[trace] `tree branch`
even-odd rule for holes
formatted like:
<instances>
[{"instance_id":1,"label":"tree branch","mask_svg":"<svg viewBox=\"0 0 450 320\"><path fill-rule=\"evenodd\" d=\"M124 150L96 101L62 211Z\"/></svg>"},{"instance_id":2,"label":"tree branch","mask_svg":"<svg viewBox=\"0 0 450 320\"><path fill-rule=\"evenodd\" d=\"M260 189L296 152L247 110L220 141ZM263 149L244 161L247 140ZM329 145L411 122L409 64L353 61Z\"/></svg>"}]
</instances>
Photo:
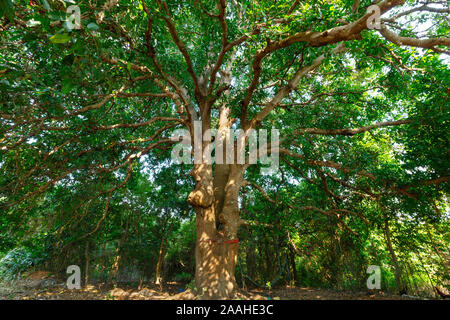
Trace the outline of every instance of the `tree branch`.
<instances>
[{"instance_id":1,"label":"tree branch","mask_svg":"<svg viewBox=\"0 0 450 320\"><path fill-rule=\"evenodd\" d=\"M398 45L402 45L415 47L419 47L432 50L440 53L442 50L434 47L438 46L443 46L450 47L450 38L438 38L422 39L407 37L400 36L393 32L388 29L383 22L381 26L380 32L383 36L385 38L389 41Z\"/></svg>"},{"instance_id":2,"label":"tree branch","mask_svg":"<svg viewBox=\"0 0 450 320\"><path fill-rule=\"evenodd\" d=\"M389 121L383 122L367 126L357 128L343 129L328 129L308 128L295 130L295 134L301 135L305 133L311 134L324 135L330 135L334 136L338 135L351 136L368 131L378 128L386 127L391 126L397 126L413 122L413 120L405 119L407 120Z\"/></svg>"}]
</instances>

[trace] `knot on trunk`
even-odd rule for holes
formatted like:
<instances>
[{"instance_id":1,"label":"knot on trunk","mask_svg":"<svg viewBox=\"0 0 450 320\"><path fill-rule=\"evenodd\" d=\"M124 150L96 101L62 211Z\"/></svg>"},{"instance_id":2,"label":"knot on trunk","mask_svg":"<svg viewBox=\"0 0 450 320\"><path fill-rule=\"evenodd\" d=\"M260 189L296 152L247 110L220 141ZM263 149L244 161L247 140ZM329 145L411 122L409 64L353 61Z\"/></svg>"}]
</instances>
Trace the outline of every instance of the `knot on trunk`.
<instances>
[{"instance_id":1,"label":"knot on trunk","mask_svg":"<svg viewBox=\"0 0 450 320\"><path fill-rule=\"evenodd\" d=\"M195 190L194 190L189 194L188 199L187 199L190 204L195 207L207 208L211 206L213 204L214 196L213 192L212 187L206 186L200 183L198 183Z\"/></svg>"},{"instance_id":2,"label":"knot on trunk","mask_svg":"<svg viewBox=\"0 0 450 320\"><path fill-rule=\"evenodd\" d=\"M196 166L193 171L189 173L196 181L196 186L194 190L190 193L187 200L193 207L207 208L212 206L214 199L214 194L212 178L211 166L203 164L202 165Z\"/></svg>"}]
</instances>

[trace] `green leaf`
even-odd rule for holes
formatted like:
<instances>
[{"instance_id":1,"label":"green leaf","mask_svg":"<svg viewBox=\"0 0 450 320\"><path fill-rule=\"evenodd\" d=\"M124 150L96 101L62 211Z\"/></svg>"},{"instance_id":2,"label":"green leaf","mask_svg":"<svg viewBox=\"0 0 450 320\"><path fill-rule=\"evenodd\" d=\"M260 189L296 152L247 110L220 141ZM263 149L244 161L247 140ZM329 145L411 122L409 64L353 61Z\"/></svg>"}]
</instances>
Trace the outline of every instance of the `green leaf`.
<instances>
[{"instance_id":1,"label":"green leaf","mask_svg":"<svg viewBox=\"0 0 450 320\"><path fill-rule=\"evenodd\" d=\"M46 1L48 0L43 0L43 3L44 7L48 12L51 11L51 8L48 2Z\"/></svg>"},{"instance_id":2,"label":"green leaf","mask_svg":"<svg viewBox=\"0 0 450 320\"><path fill-rule=\"evenodd\" d=\"M73 85L70 79L67 79L63 81L62 92L62 93L66 94L70 92L73 87Z\"/></svg>"},{"instance_id":3,"label":"green leaf","mask_svg":"<svg viewBox=\"0 0 450 320\"><path fill-rule=\"evenodd\" d=\"M71 38L71 36L67 33L59 33L61 34L56 34L49 38L52 43L58 43L60 44L68 42Z\"/></svg>"},{"instance_id":4,"label":"green leaf","mask_svg":"<svg viewBox=\"0 0 450 320\"><path fill-rule=\"evenodd\" d=\"M87 26L88 29L91 30L95 31L99 29L99 26L95 23L91 22L93 23L89 23Z\"/></svg>"},{"instance_id":5,"label":"green leaf","mask_svg":"<svg viewBox=\"0 0 450 320\"><path fill-rule=\"evenodd\" d=\"M8 18L11 22L14 18L15 14L13 4L11 0L1 0L0 3L0 17L2 17L5 13Z\"/></svg>"}]
</instances>

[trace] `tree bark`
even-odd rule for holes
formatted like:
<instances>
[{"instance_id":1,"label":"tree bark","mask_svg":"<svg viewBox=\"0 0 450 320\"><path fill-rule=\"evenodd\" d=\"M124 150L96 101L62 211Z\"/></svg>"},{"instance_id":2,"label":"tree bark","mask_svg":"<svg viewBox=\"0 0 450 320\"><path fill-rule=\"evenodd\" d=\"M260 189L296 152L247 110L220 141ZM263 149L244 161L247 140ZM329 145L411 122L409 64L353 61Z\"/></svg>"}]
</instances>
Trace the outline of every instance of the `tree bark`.
<instances>
[{"instance_id":1,"label":"tree bark","mask_svg":"<svg viewBox=\"0 0 450 320\"><path fill-rule=\"evenodd\" d=\"M297 285L298 283L298 277L296 264L295 259L296 256L295 251L291 244L289 244L288 243L290 264L293 276L293 281L294 285Z\"/></svg>"},{"instance_id":2,"label":"tree bark","mask_svg":"<svg viewBox=\"0 0 450 320\"><path fill-rule=\"evenodd\" d=\"M239 244L237 236L238 229L242 222L239 216L238 198L240 189L244 182L243 175L246 165L234 164L226 164L225 146L221 165L217 158L214 173L212 166L204 161L200 164L194 164L194 168L191 174L194 178L196 183L195 189L188 195L188 202L194 207L196 214L196 224L197 240L195 254L196 259L195 282L201 298L208 299L228 299L232 298L237 288L235 273ZM232 123L229 118L230 109L223 106L220 110L219 126L216 138L216 147L220 140L224 146L227 138L226 131L230 128ZM202 135L210 126L210 121L206 117L202 124ZM210 142L203 140L202 151L208 148Z\"/></svg>"},{"instance_id":3,"label":"tree bark","mask_svg":"<svg viewBox=\"0 0 450 320\"><path fill-rule=\"evenodd\" d=\"M397 288L400 292L401 291L405 289L402 287L401 278L401 273L397 257L393 249L390 234L389 225L387 217L385 215L384 226L384 230L386 242L387 247L391 257L394 267L395 278L396 282Z\"/></svg>"},{"instance_id":4,"label":"tree bark","mask_svg":"<svg viewBox=\"0 0 450 320\"><path fill-rule=\"evenodd\" d=\"M85 286L88 286L89 280L89 270L90 254L89 241L90 240L86 241L85 252Z\"/></svg>"},{"instance_id":5,"label":"tree bark","mask_svg":"<svg viewBox=\"0 0 450 320\"><path fill-rule=\"evenodd\" d=\"M250 278L255 279L256 275L256 271L257 261L255 251L256 250L255 245L253 241L250 241L249 245L246 252L246 259L247 273Z\"/></svg>"},{"instance_id":6,"label":"tree bark","mask_svg":"<svg viewBox=\"0 0 450 320\"><path fill-rule=\"evenodd\" d=\"M160 243L159 247L158 258L156 268L156 275L155 284L160 285L162 284L162 266L164 255L164 245L166 237L166 233L167 225L169 220L169 216L167 212L167 217L165 218L164 225L162 230Z\"/></svg>"},{"instance_id":7,"label":"tree bark","mask_svg":"<svg viewBox=\"0 0 450 320\"><path fill-rule=\"evenodd\" d=\"M224 190L217 190L218 197L223 194L223 200L219 198L215 199L213 189L213 182L210 175L210 169L201 164L196 174L203 176L203 181L197 183L197 187L190 195L189 200L196 210L197 241L196 246L196 268L195 281L201 297L207 299L213 299L232 298L237 288L235 273L239 245L237 237L237 232L241 222L239 217L238 194L242 181L242 169L237 165L230 165L230 170ZM223 181L218 181L226 177L220 169L216 167L216 182L219 187ZM209 180L210 186L205 187L204 183ZM200 188L203 188L203 192L199 193Z\"/></svg>"},{"instance_id":8,"label":"tree bark","mask_svg":"<svg viewBox=\"0 0 450 320\"><path fill-rule=\"evenodd\" d=\"M162 282L161 269L163 257L163 238L161 238L159 249L158 258L156 267L156 271L155 284L160 285Z\"/></svg>"},{"instance_id":9,"label":"tree bark","mask_svg":"<svg viewBox=\"0 0 450 320\"><path fill-rule=\"evenodd\" d=\"M128 234L129 224L129 218L127 218L125 231L121 238L115 251L115 256L111 271L108 277L108 282L114 281L113 280L118 283L119 272L121 260L121 248L127 238Z\"/></svg>"}]
</instances>

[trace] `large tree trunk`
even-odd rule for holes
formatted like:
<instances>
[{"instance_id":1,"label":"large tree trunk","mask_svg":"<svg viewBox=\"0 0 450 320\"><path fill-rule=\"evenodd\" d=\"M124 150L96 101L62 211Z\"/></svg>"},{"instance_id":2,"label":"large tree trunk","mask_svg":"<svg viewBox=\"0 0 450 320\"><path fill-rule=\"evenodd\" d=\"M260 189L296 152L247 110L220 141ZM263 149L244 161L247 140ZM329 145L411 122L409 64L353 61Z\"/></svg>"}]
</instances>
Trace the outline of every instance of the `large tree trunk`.
<instances>
[{"instance_id":1,"label":"large tree trunk","mask_svg":"<svg viewBox=\"0 0 450 320\"><path fill-rule=\"evenodd\" d=\"M236 165L231 165L229 169L224 166L216 169L216 175L214 182L206 165L199 165L198 170L194 169L194 177L203 176L203 179L197 182L197 188L189 195L189 202L195 207L196 213L197 240L196 247L196 267L195 282L201 296L206 299L232 298L237 287L235 276L235 271L239 244L237 236L238 229L241 224L238 205L238 194L242 181L242 168ZM228 170L228 174L223 173Z\"/></svg>"},{"instance_id":2,"label":"large tree trunk","mask_svg":"<svg viewBox=\"0 0 450 320\"><path fill-rule=\"evenodd\" d=\"M195 277L196 285L200 292L203 298L209 299L232 298L234 291L237 287L235 279L235 269L237 261L238 243L226 243L226 239L221 231L217 231L213 232L214 236L211 238L205 239L204 235L208 234L208 224L201 216L208 217L209 213L205 212L197 214L197 236L198 240L196 246L196 272Z\"/></svg>"},{"instance_id":3,"label":"large tree trunk","mask_svg":"<svg viewBox=\"0 0 450 320\"><path fill-rule=\"evenodd\" d=\"M213 174L213 166L207 163L195 164L191 175L195 178L196 186L188 198L189 203L195 208L196 214L197 241L195 250L196 264L195 280L197 289L202 298L211 299L232 298L237 287L235 276L239 243L237 236L238 228L242 224L239 216L238 197L240 188L244 182L243 175L245 165L231 164L226 164L225 147L222 161L222 164L217 159ZM216 138L216 147L220 140L223 144L226 139L225 131L231 126L228 116L231 110L222 106L218 131ZM203 135L209 127L209 121L204 119L202 130ZM205 150L208 146L208 142L203 142L202 149Z\"/></svg>"}]
</instances>

